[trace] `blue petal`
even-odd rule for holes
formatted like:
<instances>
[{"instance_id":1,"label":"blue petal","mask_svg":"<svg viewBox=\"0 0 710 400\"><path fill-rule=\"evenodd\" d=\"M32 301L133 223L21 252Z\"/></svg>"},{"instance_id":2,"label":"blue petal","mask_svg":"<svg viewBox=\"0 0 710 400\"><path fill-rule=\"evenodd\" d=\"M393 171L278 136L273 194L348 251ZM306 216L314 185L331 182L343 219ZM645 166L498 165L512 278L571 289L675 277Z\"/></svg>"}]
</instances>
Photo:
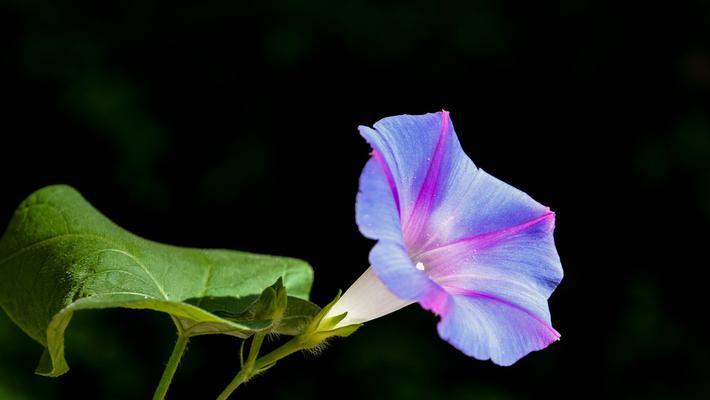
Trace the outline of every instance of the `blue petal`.
<instances>
[{"instance_id":1,"label":"blue petal","mask_svg":"<svg viewBox=\"0 0 710 400\"><path fill-rule=\"evenodd\" d=\"M479 169L473 170L454 170L450 172L447 188L439 193L440 201L432 212L428 221L427 232L431 234L425 246L426 250L447 245L457 241L492 232L500 231L527 223L550 213L549 209L537 202L525 193Z\"/></svg>"},{"instance_id":2,"label":"blue petal","mask_svg":"<svg viewBox=\"0 0 710 400\"><path fill-rule=\"evenodd\" d=\"M437 206L441 199L441 194L450 184L452 172L468 172L471 178L477 169L470 160L462 151L447 112L415 116L406 115L386 118L374 124L374 129L360 126L360 132L382 158L386 176L390 181L400 217L404 239L409 251L413 253L417 251L426 234L425 228L428 222L430 214Z\"/></svg>"},{"instance_id":3,"label":"blue petal","mask_svg":"<svg viewBox=\"0 0 710 400\"><path fill-rule=\"evenodd\" d=\"M492 230L481 232L475 224L469 231L478 233L417 255L416 260L423 263L434 281L450 294L452 299L444 312L439 327L440 335L466 354L481 359L490 359L501 365L509 365L528 353L543 348L560 337L552 327L547 299L562 279L563 272L553 239L554 213L548 211L534 218L535 214L509 217L516 222L529 218L533 219L514 225L492 211L488 220L494 221ZM479 190L480 193L499 193L489 205L502 210L525 210L525 206L534 201L517 190L497 180L486 178L485 182L495 187Z\"/></svg>"},{"instance_id":4,"label":"blue petal","mask_svg":"<svg viewBox=\"0 0 710 400\"><path fill-rule=\"evenodd\" d=\"M464 239L445 246L430 250L417 256L415 260L426 265L427 271L437 283L445 288L455 288L471 290L481 290L506 297L506 292L514 294L523 290L530 291L543 302L536 309L546 308L546 300L563 278L563 269L553 239L554 221L554 213L550 212L529 222ZM503 290L486 288L487 283Z\"/></svg>"},{"instance_id":5,"label":"blue petal","mask_svg":"<svg viewBox=\"0 0 710 400\"><path fill-rule=\"evenodd\" d=\"M438 327L439 335L467 355L483 360L490 359L497 364L507 366L512 364L531 351L542 349L559 338L559 334L545 321L525 308L488 294L471 292L464 295L453 295Z\"/></svg>"},{"instance_id":6,"label":"blue petal","mask_svg":"<svg viewBox=\"0 0 710 400\"><path fill-rule=\"evenodd\" d=\"M382 159L375 153L362 172L360 180L360 191L357 197L356 206L356 220L360 230L366 237L379 240L370 253L370 262L377 275L391 292L401 298L411 300L419 300L434 284L425 274L415 268L404 246L399 216L393 192L394 188L390 185Z\"/></svg>"},{"instance_id":7,"label":"blue petal","mask_svg":"<svg viewBox=\"0 0 710 400\"><path fill-rule=\"evenodd\" d=\"M560 336L551 326L546 300L562 278L562 270L553 241L554 214L526 194L478 169L462 150L446 112L418 116L400 116L387 118L374 125L374 129L360 127L361 133L373 147L373 159L363 173L357 211L360 228L366 236L380 240L371 253L370 260L379 277L392 292L403 298L419 300L422 305L443 316L439 326L440 335L467 354L482 359L491 359L498 364L509 365L529 352L545 347ZM384 205L387 210L377 210Z\"/></svg>"},{"instance_id":8,"label":"blue petal","mask_svg":"<svg viewBox=\"0 0 710 400\"><path fill-rule=\"evenodd\" d=\"M398 297L403 299L421 301L426 308L427 299L430 298L432 293L440 290L438 286L422 271L418 270L412 262L405 248L399 243L386 240L380 240L373 248L370 254L369 260L377 275L389 290Z\"/></svg>"},{"instance_id":9,"label":"blue petal","mask_svg":"<svg viewBox=\"0 0 710 400\"><path fill-rule=\"evenodd\" d=\"M400 218L400 223L407 247L412 254L444 245L463 238L524 223L546 213L548 209L535 201L526 194L478 169L462 149L447 112L415 116L405 115L386 118L374 124L374 129L360 127L361 133L380 157L390 183Z\"/></svg>"},{"instance_id":10,"label":"blue petal","mask_svg":"<svg viewBox=\"0 0 710 400\"><path fill-rule=\"evenodd\" d=\"M376 152L365 166L360 177L360 189L356 201L356 222L362 234L366 237L377 240L381 239L388 240L398 243L403 243L399 213L398 213L393 192L394 188L389 184L379 157Z\"/></svg>"},{"instance_id":11,"label":"blue petal","mask_svg":"<svg viewBox=\"0 0 710 400\"><path fill-rule=\"evenodd\" d=\"M385 118L374 124L374 129L360 125L360 133L365 138L375 151L381 154L398 190L398 200L403 210L403 216L407 216L412 208L426 175L430 161L437 145L442 125L442 117L440 113L417 116L404 115Z\"/></svg>"}]
</instances>

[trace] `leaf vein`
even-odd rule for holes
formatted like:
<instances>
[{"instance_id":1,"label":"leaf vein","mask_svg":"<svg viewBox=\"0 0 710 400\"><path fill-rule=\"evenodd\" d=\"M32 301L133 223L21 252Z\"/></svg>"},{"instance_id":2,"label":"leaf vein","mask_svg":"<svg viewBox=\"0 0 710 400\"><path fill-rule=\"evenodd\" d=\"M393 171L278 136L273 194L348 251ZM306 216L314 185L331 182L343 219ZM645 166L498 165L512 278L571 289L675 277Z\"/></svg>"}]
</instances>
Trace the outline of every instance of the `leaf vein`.
<instances>
[{"instance_id":1,"label":"leaf vein","mask_svg":"<svg viewBox=\"0 0 710 400\"><path fill-rule=\"evenodd\" d=\"M19 249L0 260L0 265L1 265L25 252L29 251L42 246L51 244L62 239L73 238L91 238L103 241L107 243L112 243L111 241L101 236L92 234L84 234L68 233L50 237L28 245Z\"/></svg>"},{"instance_id":2,"label":"leaf vein","mask_svg":"<svg viewBox=\"0 0 710 400\"><path fill-rule=\"evenodd\" d=\"M210 280L211 282L213 271L213 264L210 259L204 251L199 252L204 258L206 262L207 270L205 275L205 279L203 281L203 286L198 300L196 306L200 306L207 292L209 285Z\"/></svg>"},{"instance_id":3,"label":"leaf vein","mask_svg":"<svg viewBox=\"0 0 710 400\"><path fill-rule=\"evenodd\" d=\"M126 256L130 258L141 268L154 284L160 292L164 299L170 300L168 296L162 286L155 278L146 266L142 263L133 255L125 251L118 249L105 249L101 251L108 252L113 251Z\"/></svg>"}]
</instances>

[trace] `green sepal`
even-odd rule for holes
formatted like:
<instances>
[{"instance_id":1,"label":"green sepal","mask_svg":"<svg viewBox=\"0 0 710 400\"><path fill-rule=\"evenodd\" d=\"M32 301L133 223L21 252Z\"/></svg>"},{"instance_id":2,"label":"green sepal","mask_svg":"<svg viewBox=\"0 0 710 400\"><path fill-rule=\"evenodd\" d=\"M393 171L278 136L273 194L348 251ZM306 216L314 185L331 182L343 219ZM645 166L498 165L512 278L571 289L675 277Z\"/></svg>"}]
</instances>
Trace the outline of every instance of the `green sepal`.
<instances>
[{"instance_id":1,"label":"green sepal","mask_svg":"<svg viewBox=\"0 0 710 400\"><path fill-rule=\"evenodd\" d=\"M340 322L347 316L347 312L331 317L322 319L320 323L320 329L323 330L329 330L335 328L338 324Z\"/></svg>"},{"instance_id":2,"label":"green sepal","mask_svg":"<svg viewBox=\"0 0 710 400\"><path fill-rule=\"evenodd\" d=\"M330 317L326 317L328 313L341 297L342 291L338 291L336 297L330 303L323 307L319 313L313 317L309 325L298 337L303 344L304 348L312 348L333 337L348 337L364 324L353 324L342 327L335 327L347 316L347 312Z\"/></svg>"},{"instance_id":3,"label":"green sepal","mask_svg":"<svg viewBox=\"0 0 710 400\"><path fill-rule=\"evenodd\" d=\"M330 335L327 337L348 337L365 324L352 324L345 326L326 332Z\"/></svg>"},{"instance_id":4,"label":"green sepal","mask_svg":"<svg viewBox=\"0 0 710 400\"><path fill-rule=\"evenodd\" d=\"M280 277L274 284L266 288L255 302L243 313L236 315L229 315L223 312L217 314L228 320L233 319L243 322L248 321L250 326L254 327L255 332L266 334L271 333L285 334L294 336L300 334L309 323L314 316L318 314L321 310L318 306L311 302L287 295L287 290Z\"/></svg>"},{"instance_id":5,"label":"green sepal","mask_svg":"<svg viewBox=\"0 0 710 400\"><path fill-rule=\"evenodd\" d=\"M260 296L254 308L254 317L258 320L265 320L278 321L282 318L287 306L287 294L281 277L279 277L277 281L271 286L265 289Z\"/></svg>"}]
</instances>

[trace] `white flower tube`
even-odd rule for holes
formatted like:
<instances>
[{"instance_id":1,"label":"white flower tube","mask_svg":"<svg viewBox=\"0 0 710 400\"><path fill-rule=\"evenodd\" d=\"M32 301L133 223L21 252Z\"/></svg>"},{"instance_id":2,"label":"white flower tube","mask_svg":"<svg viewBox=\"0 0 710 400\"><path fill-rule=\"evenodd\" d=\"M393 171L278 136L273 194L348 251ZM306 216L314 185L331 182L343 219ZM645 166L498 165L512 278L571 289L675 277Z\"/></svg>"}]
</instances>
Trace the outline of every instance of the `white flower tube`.
<instances>
[{"instance_id":1,"label":"white flower tube","mask_svg":"<svg viewBox=\"0 0 710 400\"><path fill-rule=\"evenodd\" d=\"M389 291L375 273L370 266L351 286L327 314L326 318L336 316L341 314L347 312L347 316L335 327L341 327L353 324L363 323L383 316L398 310L415 302L413 301L400 299Z\"/></svg>"}]
</instances>

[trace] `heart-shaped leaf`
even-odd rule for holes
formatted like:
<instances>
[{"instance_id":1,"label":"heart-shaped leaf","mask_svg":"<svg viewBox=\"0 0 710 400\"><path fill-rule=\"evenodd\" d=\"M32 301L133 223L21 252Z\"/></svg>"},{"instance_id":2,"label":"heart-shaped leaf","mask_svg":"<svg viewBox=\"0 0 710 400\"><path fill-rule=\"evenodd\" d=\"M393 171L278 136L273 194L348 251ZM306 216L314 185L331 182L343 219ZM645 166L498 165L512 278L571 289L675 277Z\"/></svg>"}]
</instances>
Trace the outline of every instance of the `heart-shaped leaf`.
<instances>
[{"instance_id":1,"label":"heart-shaped leaf","mask_svg":"<svg viewBox=\"0 0 710 400\"><path fill-rule=\"evenodd\" d=\"M66 186L50 186L35 192L18 207L0 243L0 305L18 326L46 348L37 370L41 375L58 376L69 370L64 355L64 332L76 310L120 307L161 311L169 314L182 335L225 334L245 338L256 332L266 331L294 335L320 310L317 306L307 301L313 277L311 266L301 260L224 250L207 250L175 247L143 239L119 227L96 210L73 188ZM255 316L263 291L279 279L290 296L278 322Z\"/></svg>"}]
</instances>

